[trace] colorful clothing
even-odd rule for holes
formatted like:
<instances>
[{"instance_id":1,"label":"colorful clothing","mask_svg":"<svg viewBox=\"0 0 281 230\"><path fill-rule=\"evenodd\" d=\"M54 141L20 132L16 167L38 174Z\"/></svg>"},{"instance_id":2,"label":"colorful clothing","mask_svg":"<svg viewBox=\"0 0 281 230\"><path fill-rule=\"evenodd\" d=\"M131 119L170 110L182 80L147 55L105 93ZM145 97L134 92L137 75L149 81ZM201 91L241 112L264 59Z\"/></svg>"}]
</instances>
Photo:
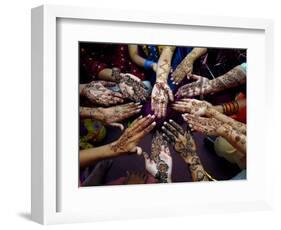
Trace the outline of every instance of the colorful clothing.
<instances>
[{"instance_id":1,"label":"colorful clothing","mask_svg":"<svg viewBox=\"0 0 281 230\"><path fill-rule=\"evenodd\" d=\"M97 142L100 142L105 138L106 134L106 129L105 127L101 122L97 120L87 119L81 119L80 122L80 139L79 143L80 149L94 148L93 144Z\"/></svg>"},{"instance_id":2,"label":"colorful clothing","mask_svg":"<svg viewBox=\"0 0 281 230\"><path fill-rule=\"evenodd\" d=\"M81 60L80 58L81 72L82 78L87 78L92 80L97 78L99 72L106 68L110 68L117 67L121 70L122 73L130 73L138 77L142 80L146 79L145 78L145 74L142 68L138 66L132 62L129 55L128 47L127 45L105 44L101 44L94 43L90 44L81 44L80 46ZM81 79L82 81L85 79Z\"/></svg>"}]
</instances>

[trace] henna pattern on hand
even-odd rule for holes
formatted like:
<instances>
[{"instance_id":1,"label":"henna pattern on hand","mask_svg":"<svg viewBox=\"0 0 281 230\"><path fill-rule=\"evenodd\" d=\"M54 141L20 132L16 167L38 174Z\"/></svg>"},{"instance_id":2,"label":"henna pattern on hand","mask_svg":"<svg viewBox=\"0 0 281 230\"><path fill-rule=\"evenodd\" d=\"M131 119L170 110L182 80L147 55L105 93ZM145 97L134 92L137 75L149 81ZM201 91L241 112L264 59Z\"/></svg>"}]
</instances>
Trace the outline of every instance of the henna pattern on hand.
<instances>
[{"instance_id":1,"label":"henna pattern on hand","mask_svg":"<svg viewBox=\"0 0 281 230\"><path fill-rule=\"evenodd\" d=\"M168 83L160 82L156 82L153 88L151 98L151 108L153 112L154 110L155 115L160 118L165 116L166 115L167 107L169 100L173 101L173 95L171 90L167 84Z\"/></svg>"},{"instance_id":2,"label":"henna pattern on hand","mask_svg":"<svg viewBox=\"0 0 281 230\"><path fill-rule=\"evenodd\" d=\"M131 100L136 102L145 101L149 95L148 94L146 87L142 81L138 79L135 78L138 78L130 74L123 74L117 79L121 79L118 81L121 92L124 96L125 97L130 99Z\"/></svg>"},{"instance_id":3,"label":"henna pattern on hand","mask_svg":"<svg viewBox=\"0 0 281 230\"><path fill-rule=\"evenodd\" d=\"M114 92L107 88L105 87L111 87L116 85L116 84L112 82L98 81L92 81L83 88L80 95L84 96L93 103L108 106L114 104L121 103L123 102L123 98L122 94L115 92Z\"/></svg>"},{"instance_id":4,"label":"henna pattern on hand","mask_svg":"<svg viewBox=\"0 0 281 230\"><path fill-rule=\"evenodd\" d=\"M164 122L164 126L162 126L163 136L168 142L172 143L175 149L185 161L189 157L197 155L196 152L196 146L194 140L189 132L185 131L184 131L182 127L172 120L169 120L169 122Z\"/></svg>"},{"instance_id":5,"label":"henna pattern on hand","mask_svg":"<svg viewBox=\"0 0 281 230\"><path fill-rule=\"evenodd\" d=\"M157 154L153 153L156 155L156 159L154 160L152 154L150 158L147 153L144 152L143 154L145 161L145 166L147 171L158 180L159 183L166 183L171 182L172 164L172 160L168 146L162 145L160 147L160 152ZM158 151L159 150L159 146L157 146Z\"/></svg>"},{"instance_id":6,"label":"henna pattern on hand","mask_svg":"<svg viewBox=\"0 0 281 230\"><path fill-rule=\"evenodd\" d=\"M209 82L210 82L209 79L198 75L192 74L191 76L190 74L190 79L197 80L193 82L182 86L179 88L176 94L177 97L192 97L200 95L204 95L210 92L210 87L211 89Z\"/></svg>"},{"instance_id":7,"label":"henna pattern on hand","mask_svg":"<svg viewBox=\"0 0 281 230\"><path fill-rule=\"evenodd\" d=\"M126 129L119 139L110 145L110 149L111 148L113 152L118 153L132 152L137 151L139 155L140 153L141 155L141 150L137 145L142 138L147 134L155 127L156 123L157 122L153 122L155 118L155 116L154 116L149 115L147 116L143 118L141 116L134 121L131 125L131 126Z\"/></svg>"},{"instance_id":8,"label":"henna pattern on hand","mask_svg":"<svg viewBox=\"0 0 281 230\"><path fill-rule=\"evenodd\" d=\"M224 123L214 118L210 118L200 117L189 114L188 115L187 113L182 115L183 119L187 122L188 122L190 128L200 132L206 135L208 135L219 136L223 129L223 125Z\"/></svg>"},{"instance_id":9,"label":"henna pattern on hand","mask_svg":"<svg viewBox=\"0 0 281 230\"><path fill-rule=\"evenodd\" d=\"M168 146L167 142L163 137L160 132L156 131L156 132L153 137L152 141L151 152L151 158L156 164L157 174L156 172L155 178L161 183L168 183L167 178L168 180L168 173L169 167L167 163L162 159L161 160L160 154L162 150L163 152L163 148L167 150Z\"/></svg>"},{"instance_id":10,"label":"henna pattern on hand","mask_svg":"<svg viewBox=\"0 0 281 230\"><path fill-rule=\"evenodd\" d=\"M183 113L190 113L194 115L201 116L205 116L203 115L210 116L212 113L212 109L211 111L212 106L211 104L205 101L201 101L194 99L185 99L185 98L181 100L176 102L172 105L172 108L177 111Z\"/></svg>"},{"instance_id":11,"label":"henna pattern on hand","mask_svg":"<svg viewBox=\"0 0 281 230\"><path fill-rule=\"evenodd\" d=\"M163 136L166 140L173 144L173 145L175 149L185 161L188 164L194 181L199 181L208 180L207 176L205 176L205 172L196 151L196 145L194 140L191 134L183 129L181 126L172 120L169 120L169 122L165 122L163 127L162 125Z\"/></svg>"}]
</instances>

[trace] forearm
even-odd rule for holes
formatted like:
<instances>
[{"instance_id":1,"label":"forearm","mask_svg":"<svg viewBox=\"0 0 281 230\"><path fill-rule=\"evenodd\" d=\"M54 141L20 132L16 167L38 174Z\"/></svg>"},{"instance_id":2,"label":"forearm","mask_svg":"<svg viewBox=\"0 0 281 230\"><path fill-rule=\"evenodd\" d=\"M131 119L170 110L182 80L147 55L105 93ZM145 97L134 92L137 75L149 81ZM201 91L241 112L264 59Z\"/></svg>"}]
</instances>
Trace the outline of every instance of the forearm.
<instances>
[{"instance_id":1,"label":"forearm","mask_svg":"<svg viewBox=\"0 0 281 230\"><path fill-rule=\"evenodd\" d=\"M95 108L85 107L80 107L79 112L80 118L88 118L93 119L102 120L102 112L99 107Z\"/></svg>"},{"instance_id":2,"label":"forearm","mask_svg":"<svg viewBox=\"0 0 281 230\"><path fill-rule=\"evenodd\" d=\"M207 48L193 48L191 52L188 54L186 58L187 58L191 61L193 62L195 61L201 56L207 52Z\"/></svg>"},{"instance_id":3,"label":"forearm","mask_svg":"<svg viewBox=\"0 0 281 230\"><path fill-rule=\"evenodd\" d=\"M138 53L138 46L136 45L128 45L129 53L130 57L134 63L141 67L144 67L144 63L146 59L141 57Z\"/></svg>"},{"instance_id":4,"label":"forearm","mask_svg":"<svg viewBox=\"0 0 281 230\"><path fill-rule=\"evenodd\" d=\"M182 158L186 163L187 164L191 174L193 182L194 181L207 181L209 180L205 173L204 167L203 166L198 155L197 156L196 148L192 147L189 145L186 146L182 148L179 148L176 150L180 155Z\"/></svg>"},{"instance_id":5,"label":"forearm","mask_svg":"<svg viewBox=\"0 0 281 230\"><path fill-rule=\"evenodd\" d=\"M157 70L156 74L157 78L156 81L159 82L167 82L168 77L171 67L171 62L174 50L175 50L175 47L170 46L166 46L163 50L158 61Z\"/></svg>"},{"instance_id":6,"label":"forearm","mask_svg":"<svg viewBox=\"0 0 281 230\"><path fill-rule=\"evenodd\" d=\"M225 74L214 79L209 81L209 89L207 89L205 93L211 93L223 91L223 90L239 86L246 83L246 74L240 65L238 66L237 66Z\"/></svg>"},{"instance_id":7,"label":"forearm","mask_svg":"<svg viewBox=\"0 0 281 230\"><path fill-rule=\"evenodd\" d=\"M194 181L209 181L208 177L206 176L204 168L198 156L196 154L195 156L191 156L185 159L185 161L187 164L191 173L192 179Z\"/></svg>"},{"instance_id":8,"label":"forearm","mask_svg":"<svg viewBox=\"0 0 281 230\"><path fill-rule=\"evenodd\" d=\"M110 144L106 144L108 145L101 146L99 147L82 150L80 150L79 155L80 168L81 167L86 167L97 162L97 161L109 158L118 156L118 153L114 152L110 147Z\"/></svg>"},{"instance_id":9,"label":"forearm","mask_svg":"<svg viewBox=\"0 0 281 230\"><path fill-rule=\"evenodd\" d=\"M215 118L220 121L231 126L232 128L238 132L240 132L245 135L246 135L246 126L245 124L238 121L220 112L219 112L213 107L214 108L210 108L207 113L207 116Z\"/></svg>"},{"instance_id":10,"label":"forearm","mask_svg":"<svg viewBox=\"0 0 281 230\"><path fill-rule=\"evenodd\" d=\"M240 132L239 132L231 127L229 126L228 125L226 129L219 135L221 136L227 140L231 145L241 152L246 155L246 136Z\"/></svg>"}]
</instances>

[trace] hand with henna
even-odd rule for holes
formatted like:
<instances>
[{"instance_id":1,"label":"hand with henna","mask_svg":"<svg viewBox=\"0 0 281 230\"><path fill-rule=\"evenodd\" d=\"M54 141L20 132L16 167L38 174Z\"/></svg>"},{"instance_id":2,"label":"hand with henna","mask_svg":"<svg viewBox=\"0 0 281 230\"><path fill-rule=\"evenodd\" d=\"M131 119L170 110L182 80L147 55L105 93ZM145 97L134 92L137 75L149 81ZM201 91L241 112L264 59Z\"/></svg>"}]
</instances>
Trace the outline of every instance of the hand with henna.
<instances>
[{"instance_id":1,"label":"hand with henna","mask_svg":"<svg viewBox=\"0 0 281 230\"><path fill-rule=\"evenodd\" d=\"M208 179L205 173L205 171L197 154L196 149L196 145L194 140L190 132L185 131L181 126L174 121L173 120L169 120L169 122L165 122L163 127L162 125L163 136L167 141L173 145L176 151L183 159L188 165L192 175L193 181L207 181Z\"/></svg>"},{"instance_id":2,"label":"hand with henna","mask_svg":"<svg viewBox=\"0 0 281 230\"><path fill-rule=\"evenodd\" d=\"M100 107L98 108L80 107L80 117L83 118L87 118L96 119L103 122L106 126L107 125L119 127L123 131L124 127L120 122L140 112L142 107L139 103L135 103L131 102L133 103L128 103L123 105L119 105L106 108Z\"/></svg>"},{"instance_id":3,"label":"hand with henna","mask_svg":"<svg viewBox=\"0 0 281 230\"><path fill-rule=\"evenodd\" d=\"M193 68L194 60L187 55L182 61L176 68L172 74L171 74L173 82L173 83L177 85L186 77L189 79L189 75L191 75L193 71Z\"/></svg>"},{"instance_id":4,"label":"hand with henna","mask_svg":"<svg viewBox=\"0 0 281 230\"><path fill-rule=\"evenodd\" d=\"M124 102L124 96L118 92L114 92L107 88L105 87L113 87L117 84L116 83L103 81L93 81L88 84L84 85L80 85L80 94L85 97L91 102L95 104L102 105L106 106L113 105Z\"/></svg>"},{"instance_id":5,"label":"hand with henna","mask_svg":"<svg viewBox=\"0 0 281 230\"><path fill-rule=\"evenodd\" d=\"M159 118L163 117L166 115L168 102L174 100L174 97L172 92L170 88L166 82L156 82L153 88L151 96L151 108L155 115Z\"/></svg>"},{"instance_id":6,"label":"hand with henna","mask_svg":"<svg viewBox=\"0 0 281 230\"><path fill-rule=\"evenodd\" d=\"M189 113L198 116L207 116L211 115L212 111L211 109L213 106L209 103L205 101L199 101L201 100L183 98L179 101L175 102L172 106L173 109L181 113Z\"/></svg>"},{"instance_id":7,"label":"hand with henna","mask_svg":"<svg viewBox=\"0 0 281 230\"><path fill-rule=\"evenodd\" d=\"M227 123L225 123L215 118L210 118L200 117L188 114L184 114L182 115L185 121L188 122L190 128L207 135L220 136L224 138L232 145L240 151L246 155L246 135L237 129L236 129Z\"/></svg>"},{"instance_id":8,"label":"hand with henna","mask_svg":"<svg viewBox=\"0 0 281 230\"><path fill-rule=\"evenodd\" d=\"M143 118L141 116L135 120L133 122L124 132L119 139L111 144L110 145L111 150L115 153L117 154L121 154L131 152L136 152L140 155L142 153L142 149L141 148L137 146L141 139L147 134L155 127L156 123L155 121L154 123L155 116L153 115L149 115Z\"/></svg>"},{"instance_id":9,"label":"hand with henna","mask_svg":"<svg viewBox=\"0 0 281 230\"><path fill-rule=\"evenodd\" d=\"M157 179L159 183L169 183L171 182L172 164L172 160L168 146L162 145L160 147L160 152L157 160L151 159L147 153L143 151L143 155L145 160L145 167L148 172Z\"/></svg>"},{"instance_id":10,"label":"hand with henna","mask_svg":"<svg viewBox=\"0 0 281 230\"><path fill-rule=\"evenodd\" d=\"M191 97L208 94L211 88L209 81L209 79L201 76L192 74L191 76L190 74L190 79L196 80L194 82L181 86L178 90L176 94L177 97Z\"/></svg>"},{"instance_id":11,"label":"hand with henna","mask_svg":"<svg viewBox=\"0 0 281 230\"><path fill-rule=\"evenodd\" d=\"M224 123L214 118L201 117L193 115L187 113L182 115L183 119L188 123L189 127L193 130L195 130L202 133L206 135L216 136L220 136L221 134L224 130Z\"/></svg>"},{"instance_id":12,"label":"hand with henna","mask_svg":"<svg viewBox=\"0 0 281 230\"><path fill-rule=\"evenodd\" d=\"M137 77L133 75L128 73L124 74L120 73L120 76L116 78L120 89L124 97L136 102L144 101L147 99L148 95L146 88L146 87L142 81Z\"/></svg>"},{"instance_id":13,"label":"hand with henna","mask_svg":"<svg viewBox=\"0 0 281 230\"><path fill-rule=\"evenodd\" d=\"M173 83L177 85L178 85L186 76L188 80L193 71L193 65L196 60L201 56L207 52L207 48L197 47L196 47L192 49L192 50L181 62L176 68L176 70L172 73L172 77Z\"/></svg>"}]
</instances>

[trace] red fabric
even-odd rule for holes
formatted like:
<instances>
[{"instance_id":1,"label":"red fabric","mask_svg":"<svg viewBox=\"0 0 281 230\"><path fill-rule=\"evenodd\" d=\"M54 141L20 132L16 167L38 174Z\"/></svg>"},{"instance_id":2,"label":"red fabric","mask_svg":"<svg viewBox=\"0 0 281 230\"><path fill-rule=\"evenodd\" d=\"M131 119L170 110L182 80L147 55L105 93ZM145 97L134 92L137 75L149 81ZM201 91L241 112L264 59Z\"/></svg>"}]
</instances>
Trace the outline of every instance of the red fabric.
<instances>
[{"instance_id":1,"label":"red fabric","mask_svg":"<svg viewBox=\"0 0 281 230\"><path fill-rule=\"evenodd\" d=\"M142 80L145 80L144 70L131 61L129 54L128 47L127 45L94 44L86 48L82 47L80 51L82 65L85 69L88 75L89 75L93 78L97 78L99 72L106 68L110 68L117 67L121 70L122 73L130 73L136 76Z\"/></svg>"},{"instance_id":2,"label":"red fabric","mask_svg":"<svg viewBox=\"0 0 281 230\"><path fill-rule=\"evenodd\" d=\"M247 109L247 106L245 106L245 107L239 110L238 114L232 116L232 118L236 120L245 124L247 123L247 121L246 117L247 117L246 113ZM240 93L236 98L236 100L246 99L245 95L242 93Z\"/></svg>"}]
</instances>

